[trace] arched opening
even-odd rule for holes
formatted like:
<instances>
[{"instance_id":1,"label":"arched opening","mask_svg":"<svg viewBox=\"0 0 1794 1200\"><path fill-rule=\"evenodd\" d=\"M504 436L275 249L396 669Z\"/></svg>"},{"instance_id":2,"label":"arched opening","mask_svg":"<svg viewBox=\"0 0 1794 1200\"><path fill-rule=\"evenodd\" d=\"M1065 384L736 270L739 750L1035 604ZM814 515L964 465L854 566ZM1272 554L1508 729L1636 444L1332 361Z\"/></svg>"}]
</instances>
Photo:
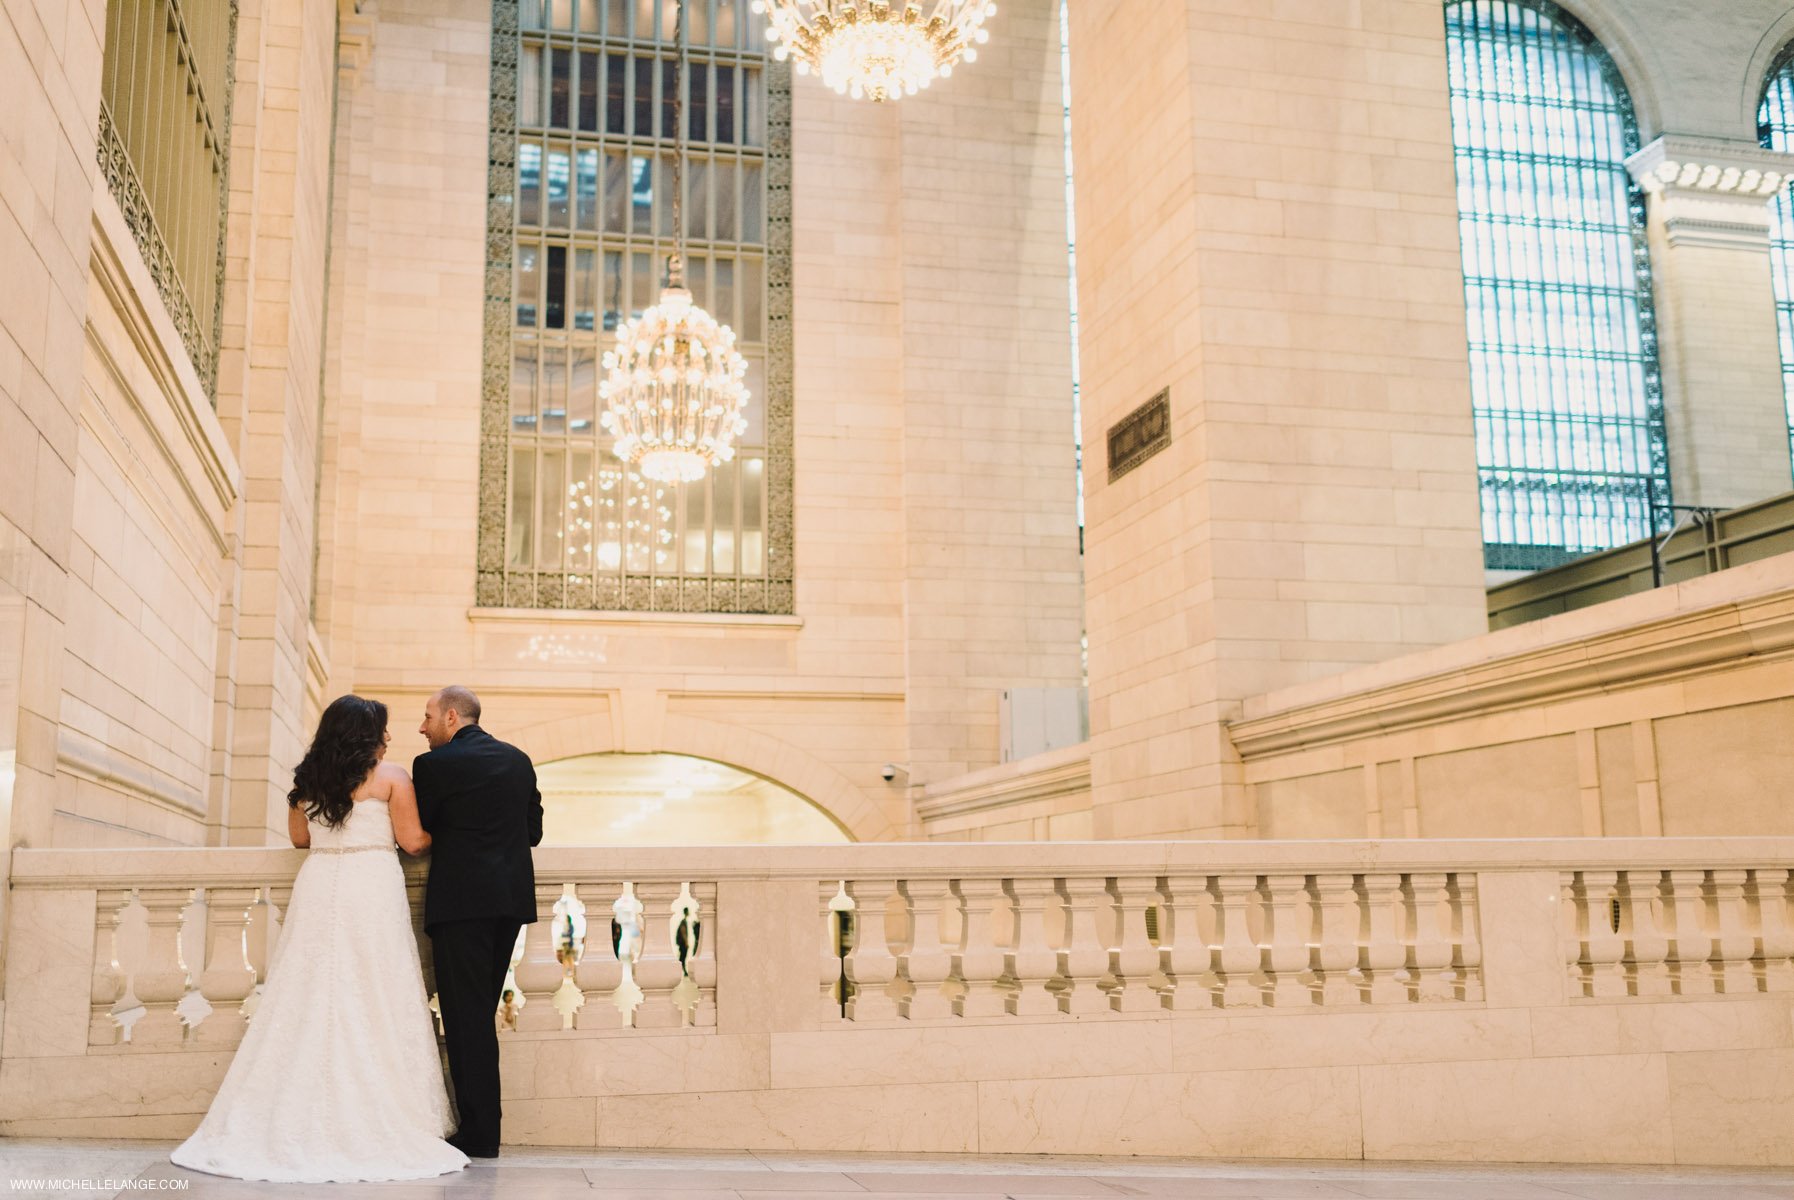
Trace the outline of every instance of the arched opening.
<instances>
[{"instance_id":1,"label":"arched opening","mask_svg":"<svg viewBox=\"0 0 1794 1200\"><path fill-rule=\"evenodd\" d=\"M538 765L537 772L545 812L543 845L645 846L845 843L854 839L831 817L801 794L768 779L709 759L670 753L601 753L582 755Z\"/></svg>"}]
</instances>

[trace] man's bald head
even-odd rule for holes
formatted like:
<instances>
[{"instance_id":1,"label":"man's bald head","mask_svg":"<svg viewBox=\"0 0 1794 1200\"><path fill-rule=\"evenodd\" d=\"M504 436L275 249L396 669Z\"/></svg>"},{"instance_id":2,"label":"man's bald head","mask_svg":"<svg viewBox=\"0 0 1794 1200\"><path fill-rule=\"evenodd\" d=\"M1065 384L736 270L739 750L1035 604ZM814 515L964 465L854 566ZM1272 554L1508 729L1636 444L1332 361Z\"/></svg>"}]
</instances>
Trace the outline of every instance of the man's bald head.
<instances>
[{"instance_id":1,"label":"man's bald head","mask_svg":"<svg viewBox=\"0 0 1794 1200\"><path fill-rule=\"evenodd\" d=\"M437 692L435 698L439 706L446 710L451 710L458 714L462 724L477 724L481 715L481 706L477 696L469 689L460 685L448 685Z\"/></svg>"},{"instance_id":2,"label":"man's bald head","mask_svg":"<svg viewBox=\"0 0 1794 1200\"><path fill-rule=\"evenodd\" d=\"M434 693L427 701L423 720L419 729L433 750L451 740L462 727L478 724L481 708L477 696L468 688L458 685L449 685Z\"/></svg>"}]
</instances>

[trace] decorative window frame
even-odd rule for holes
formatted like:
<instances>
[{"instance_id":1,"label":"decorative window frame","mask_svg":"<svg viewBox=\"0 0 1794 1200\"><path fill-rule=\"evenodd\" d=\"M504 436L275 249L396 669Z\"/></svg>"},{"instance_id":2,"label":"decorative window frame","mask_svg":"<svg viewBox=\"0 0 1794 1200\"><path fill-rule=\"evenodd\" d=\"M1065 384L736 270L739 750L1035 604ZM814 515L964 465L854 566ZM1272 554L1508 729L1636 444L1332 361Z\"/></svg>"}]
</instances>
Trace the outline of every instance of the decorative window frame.
<instances>
[{"instance_id":1,"label":"decorative window frame","mask_svg":"<svg viewBox=\"0 0 1794 1200\"><path fill-rule=\"evenodd\" d=\"M223 90L217 134L222 165L217 186L218 230L213 282L215 293L211 330L205 330L183 283L139 175L103 97L99 106L95 158L105 179L208 398L216 405L217 372L221 345L228 241L231 149L239 7L238 0L230 0Z\"/></svg>"},{"instance_id":2,"label":"decorative window frame","mask_svg":"<svg viewBox=\"0 0 1794 1200\"><path fill-rule=\"evenodd\" d=\"M1648 229L1646 192L1629 177L1627 211L1637 291L1640 344L1644 351L1643 396L1651 475L1644 478L1647 528L1659 533L1668 530L1673 519L1666 411ZM1551 0L1510 0L1558 26L1589 53L1613 93L1622 129L1623 161L1640 152L1642 140L1631 89L1610 51L1576 14ZM1529 571L1553 567L1599 551L1563 549L1555 552L1548 547L1485 543L1485 568ZM1469 0L1444 0L1443 12ZM1488 469L1479 465L1479 484L1485 486Z\"/></svg>"},{"instance_id":3,"label":"decorative window frame","mask_svg":"<svg viewBox=\"0 0 1794 1200\"><path fill-rule=\"evenodd\" d=\"M518 0L493 0L479 466L480 471L475 594L477 607L593 610L600 612L689 612L787 614L794 613L794 466L791 175L791 72L789 64L769 57L763 70L766 87L766 396L756 398L766 406L766 576L759 578L629 575L588 578L565 572L508 567L505 550L510 466L509 431L512 341L519 57L521 44Z\"/></svg>"}]
</instances>

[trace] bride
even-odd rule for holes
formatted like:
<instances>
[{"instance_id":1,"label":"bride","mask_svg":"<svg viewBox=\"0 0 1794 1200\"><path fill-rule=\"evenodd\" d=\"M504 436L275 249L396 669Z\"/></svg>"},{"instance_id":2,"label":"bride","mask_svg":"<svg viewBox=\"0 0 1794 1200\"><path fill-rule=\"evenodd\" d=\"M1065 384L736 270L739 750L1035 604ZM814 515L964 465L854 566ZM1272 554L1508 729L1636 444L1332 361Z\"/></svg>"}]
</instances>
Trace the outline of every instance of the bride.
<instances>
[{"instance_id":1,"label":"bride","mask_svg":"<svg viewBox=\"0 0 1794 1200\"><path fill-rule=\"evenodd\" d=\"M261 998L219 1091L198 1130L170 1156L176 1165L214 1174L275 1182L385 1181L431 1177L462 1169L469 1159L442 1138L452 1128L432 1017L427 1005L403 875L392 843L415 855L427 851L432 838L421 828L413 785L404 770L383 761L389 737L385 704L347 694L327 707L289 793L289 831L294 847L311 848L298 874Z\"/></svg>"}]
</instances>

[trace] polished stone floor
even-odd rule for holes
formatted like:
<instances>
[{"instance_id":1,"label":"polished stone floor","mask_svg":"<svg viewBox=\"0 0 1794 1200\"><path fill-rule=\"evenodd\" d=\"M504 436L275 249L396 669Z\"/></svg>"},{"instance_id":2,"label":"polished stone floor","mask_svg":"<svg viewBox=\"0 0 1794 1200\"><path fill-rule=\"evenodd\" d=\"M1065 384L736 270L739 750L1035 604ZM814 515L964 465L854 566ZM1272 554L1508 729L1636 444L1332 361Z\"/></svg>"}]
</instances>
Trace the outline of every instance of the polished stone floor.
<instances>
[{"instance_id":1,"label":"polished stone floor","mask_svg":"<svg viewBox=\"0 0 1794 1200\"><path fill-rule=\"evenodd\" d=\"M542 1200L563 1196L632 1200L1028 1200L1034 1197L1104 1198L1137 1197L1177 1200L1794 1200L1794 1171L1617 1167L1480 1166L1346 1162L1230 1162L1125 1158L885 1155L831 1156L773 1153L620 1152L509 1150L496 1162L480 1162L459 1174L421 1183L333 1185L257 1185L186 1172L167 1163L168 1145L144 1142L101 1142L0 1139L0 1195L44 1197L178 1195L196 1200L264 1200L314 1195L379 1197L385 1200Z\"/></svg>"}]
</instances>

